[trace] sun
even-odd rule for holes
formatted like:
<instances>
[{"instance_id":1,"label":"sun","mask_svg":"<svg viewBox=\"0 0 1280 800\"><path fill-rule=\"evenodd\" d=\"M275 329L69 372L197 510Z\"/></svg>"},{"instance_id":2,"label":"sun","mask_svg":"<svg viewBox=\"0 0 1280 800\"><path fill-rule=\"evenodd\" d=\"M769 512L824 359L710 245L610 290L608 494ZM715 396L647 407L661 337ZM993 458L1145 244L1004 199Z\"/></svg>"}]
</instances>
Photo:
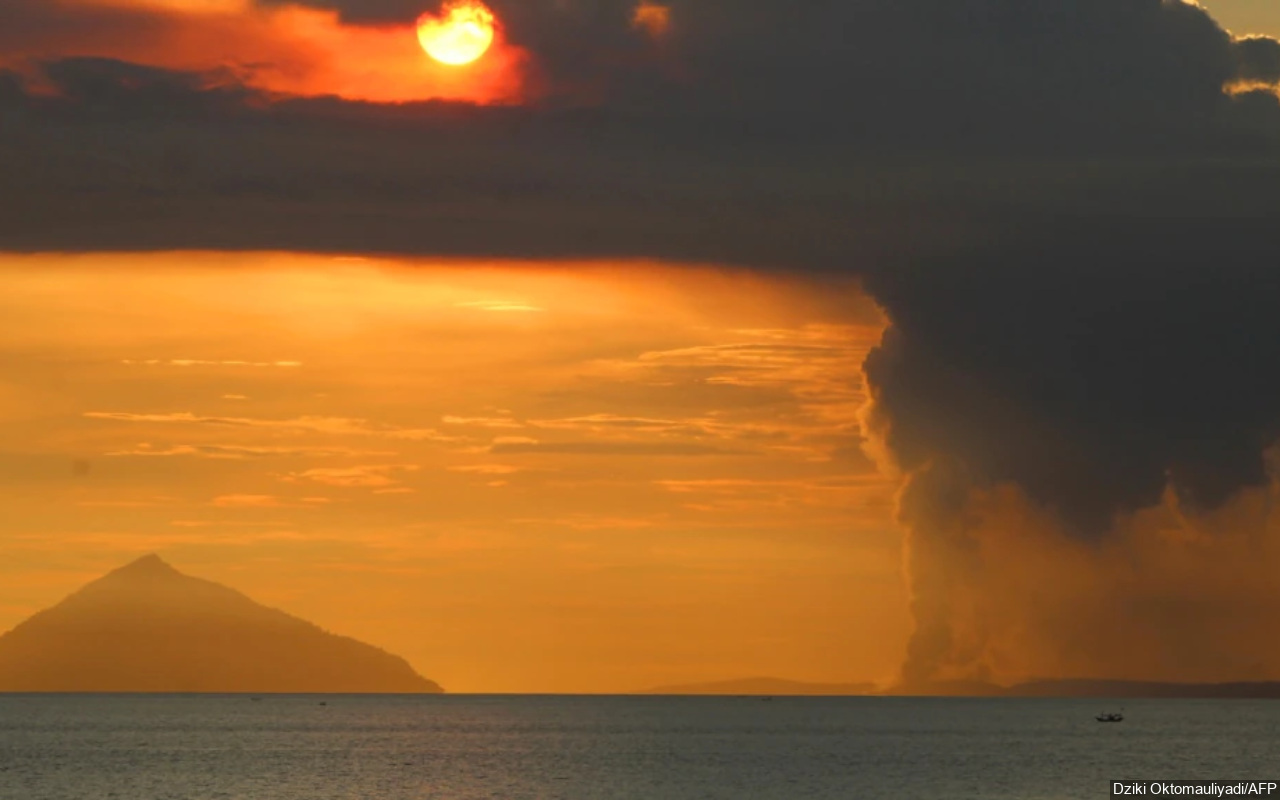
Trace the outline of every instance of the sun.
<instances>
[{"instance_id":1,"label":"sun","mask_svg":"<svg viewBox=\"0 0 1280 800\"><path fill-rule=\"evenodd\" d=\"M438 14L427 12L420 17L417 23L417 35L422 48L434 59L445 64L459 66L474 62L488 51L495 37L495 17L491 10L478 0L454 0L445 4Z\"/></svg>"}]
</instances>

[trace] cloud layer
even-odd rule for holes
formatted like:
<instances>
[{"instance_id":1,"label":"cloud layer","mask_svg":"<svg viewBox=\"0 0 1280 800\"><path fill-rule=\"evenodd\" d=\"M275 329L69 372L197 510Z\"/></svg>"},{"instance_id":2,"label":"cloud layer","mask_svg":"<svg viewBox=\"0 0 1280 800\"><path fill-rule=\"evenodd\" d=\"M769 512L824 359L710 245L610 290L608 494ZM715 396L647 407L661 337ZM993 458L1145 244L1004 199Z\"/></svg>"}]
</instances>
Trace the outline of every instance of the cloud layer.
<instances>
[{"instance_id":1,"label":"cloud layer","mask_svg":"<svg viewBox=\"0 0 1280 800\"><path fill-rule=\"evenodd\" d=\"M1252 123L1223 88L1242 83L1268 85L1280 80L1280 59L1274 39L1233 39L1202 8L1175 0L1049 0L1030 6L1010 0L863 0L802 6L775 0L674 0L665 6L618 0L494 0L501 27L500 46L475 66L459 70L435 64L418 49L411 24L425 10L417 0L267 4L235 0L189 7L176 0L16 0L0 12L0 62L20 67L29 59L112 58L158 68L204 73L272 92L369 100L462 99L608 108L683 127L687 135L722 137L747 125L758 134L806 140L834 137L885 146L945 149L1044 145L1109 147L1197 141ZM665 24L636 23L644 14Z\"/></svg>"}]
</instances>

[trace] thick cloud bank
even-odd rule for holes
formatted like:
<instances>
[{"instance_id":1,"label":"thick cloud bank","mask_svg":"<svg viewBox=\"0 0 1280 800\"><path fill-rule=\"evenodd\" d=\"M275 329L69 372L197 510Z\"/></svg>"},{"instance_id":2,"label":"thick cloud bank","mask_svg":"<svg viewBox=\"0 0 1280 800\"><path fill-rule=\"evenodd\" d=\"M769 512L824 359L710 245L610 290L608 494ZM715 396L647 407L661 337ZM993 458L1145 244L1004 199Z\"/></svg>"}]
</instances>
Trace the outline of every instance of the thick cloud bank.
<instances>
[{"instance_id":1,"label":"thick cloud bank","mask_svg":"<svg viewBox=\"0 0 1280 800\"><path fill-rule=\"evenodd\" d=\"M511 41L535 54L553 102L599 102L649 113L680 114L701 120L727 117L774 132L807 137L832 135L880 144L939 147L1026 146L1028 137L1062 146L1079 145L1082 136L1094 146L1137 145L1202 138L1219 126L1248 124L1222 87L1242 82L1276 83L1276 42L1260 37L1235 41L1200 7L1175 0L864 0L797 4L780 0L669 0L670 28L655 40L632 24L635 4L629 0L494 0ZM407 21L419 11L417 0L337 0L336 7L352 21Z\"/></svg>"},{"instance_id":2,"label":"thick cloud bank","mask_svg":"<svg viewBox=\"0 0 1280 800\"><path fill-rule=\"evenodd\" d=\"M901 148L1149 148L1154 144L1203 144L1224 134L1257 135L1270 127L1265 109L1278 107L1270 91L1238 100L1224 88L1272 85L1280 79L1280 44L1262 37L1234 40L1202 8L1176 0L879 0L797 4L780 0L669 0L661 29L636 24L632 0L492 0L502 24L503 63L439 74L413 65L426 62L412 37L412 21L425 10L420 0L318 0L314 4L229 2L198 13L151 2L16 0L0 11L0 63L75 57L110 57L157 67L223 71L273 91L358 97L449 97L608 108L670 123L682 121L710 139L746 129L792 140L834 139Z\"/></svg>"}]
</instances>

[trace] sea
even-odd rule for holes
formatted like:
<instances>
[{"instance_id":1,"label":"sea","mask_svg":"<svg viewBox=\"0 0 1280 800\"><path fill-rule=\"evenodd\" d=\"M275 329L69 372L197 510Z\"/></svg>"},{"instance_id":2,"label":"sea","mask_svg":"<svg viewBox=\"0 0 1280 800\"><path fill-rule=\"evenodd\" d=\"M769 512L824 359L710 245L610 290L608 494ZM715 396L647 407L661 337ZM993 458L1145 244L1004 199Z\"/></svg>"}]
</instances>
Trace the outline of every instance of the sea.
<instances>
[{"instance_id":1,"label":"sea","mask_svg":"<svg viewBox=\"0 0 1280 800\"><path fill-rule=\"evenodd\" d=\"M0 797L4 800L481 800L800 800L902 798L938 800L1093 800L1107 797L1114 780L1275 780L1280 773L1280 701L1006 699L579 696L115 695L0 695ZM1098 723L1094 715L1124 706L1123 723Z\"/></svg>"}]
</instances>

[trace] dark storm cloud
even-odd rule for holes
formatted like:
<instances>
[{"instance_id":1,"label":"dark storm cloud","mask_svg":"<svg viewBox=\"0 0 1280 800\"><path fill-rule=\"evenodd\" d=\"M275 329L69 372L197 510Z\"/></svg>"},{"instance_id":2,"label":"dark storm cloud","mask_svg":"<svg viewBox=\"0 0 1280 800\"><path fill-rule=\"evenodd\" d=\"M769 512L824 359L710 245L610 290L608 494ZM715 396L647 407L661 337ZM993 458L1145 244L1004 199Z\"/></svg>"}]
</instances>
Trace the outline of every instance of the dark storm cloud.
<instances>
[{"instance_id":1,"label":"dark storm cloud","mask_svg":"<svg viewBox=\"0 0 1280 800\"><path fill-rule=\"evenodd\" d=\"M1255 81L1267 83L1275 83L1280 81L1280 42L1266 37L1247 37L1234 42L1233 48L1237 63L1236 76L1240 81Z\"/></svg>"},{"instance_id":2,"label":"dark storm cloud","mask_svg":"<svg viewBox=\"0 0 1280 800\"><path fill-rule=\"evenodd\" d=\"M439 7L441 3L433 0L309 0L300 4L318 8L337 11L344 21L360 24L402 23L412 21L425 12ZM259 0L259 5L270 6L289 4L287 0Z\"/></svg>"},{"instance_id":3,"label":"dark storm cloud","mask_svg":"<svg viewBox=\"0 0 1280 800\"><path fill-rule=\"evenodd\" d=\"M238 86L230 74L198 74L178 72L106 59L85 58L50 62L43 66L43 77L57 87L60 102L41 104L37 98L27 109L37 111L42 104L49 111L67 110L76 115L90 114L99 119L114 119L120 122L138 124L157 117L178 119L194 117L222 121L231 121L249 111L249 104L257 98L254 93Z\"/></svg>"},{"instance_id":4,"label":"dark storm cloud","mask_svg":"<svg viewBox=\"0 0 1280 800\"><path fill-rule=\"evenodd\" d=\"M797 4L783 0L670 0L671 32L655 41L631 24L635 3L624 0L492 0L510 40L534 53L553 102L607 102L615 107L696 118L704 127L710 118L730 116L739 124L808 139L825 135L917 147L1027 145L1028 137L1061 145L1089 137L1095 146L1203 136L1233 110L1221 90L1236 79L1276 81L1275 41L1257 38L1236 42L1201 8L1184 3L1143 0L853 0ZM418 0L318 0L356 22L409 21L428 8Z\"/></svg>"},{"instance_id":5,"label":"dark storm cloud","mask_svg":"<svg viewBox=\"0 0 1280 800\"><path fill-rule=\"evenodd\" d=\"M910 193L883 175L866 176L853 219L849 184L840 176L863 166L834 169L823 151L789 156L770 149L712 148L683 140L681 130L653 125L637 129L626 118L601 112L476 107L442 102L387 106L317 99L276 102L211 76L182 75L94 58L53 63L45 72L55 92L28 93L10 76L0 124L0 146L7 168L0 176L0 244L9 249L249 248L551 257L639 256L781 266L797 262L837 269L853 254L892 249L928 228L942 241L953 221L932 221L915 208Z\"/></svg>"}]
</instances>

